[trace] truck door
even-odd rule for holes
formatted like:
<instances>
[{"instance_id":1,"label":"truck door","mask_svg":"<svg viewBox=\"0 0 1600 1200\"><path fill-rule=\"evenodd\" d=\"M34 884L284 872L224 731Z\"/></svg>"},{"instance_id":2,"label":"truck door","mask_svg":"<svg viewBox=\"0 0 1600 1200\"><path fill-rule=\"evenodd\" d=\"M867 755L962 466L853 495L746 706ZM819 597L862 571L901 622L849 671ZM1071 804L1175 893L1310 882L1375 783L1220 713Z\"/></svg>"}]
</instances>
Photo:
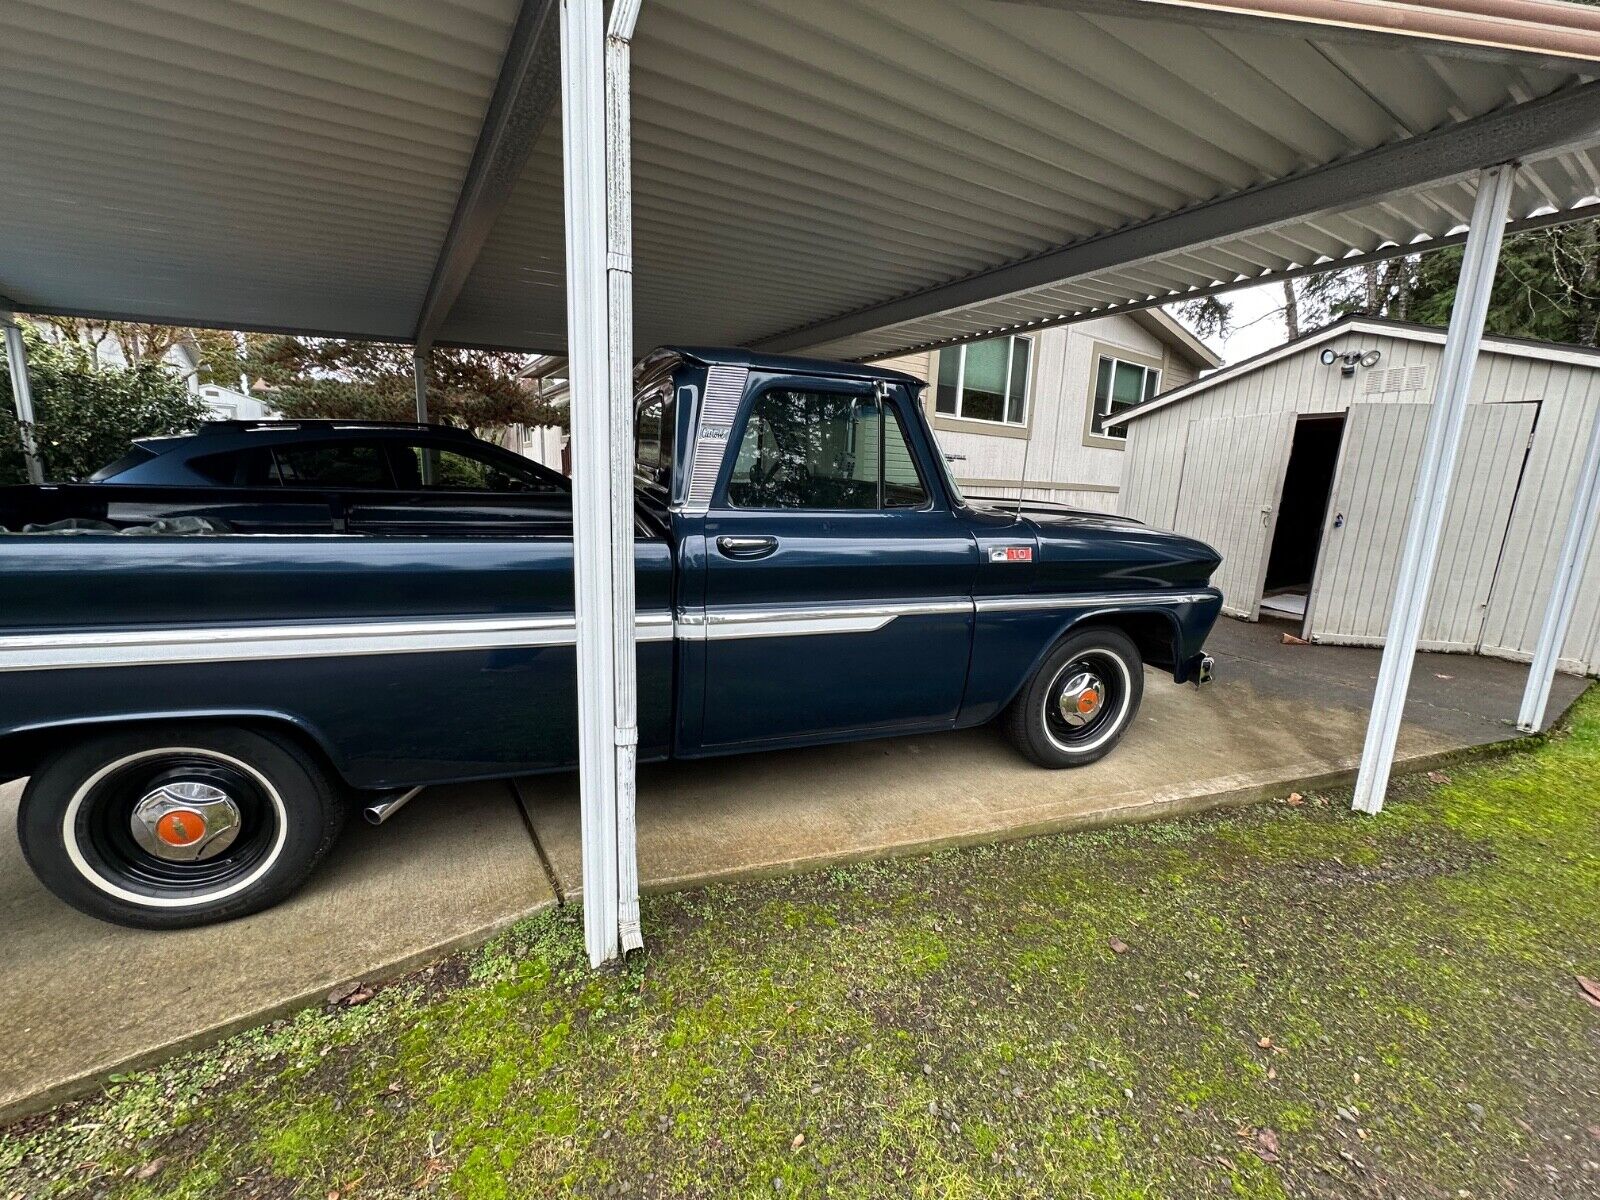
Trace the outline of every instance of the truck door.
<instances>
[{"instance_id":1,"label":"truck door","mask_svg":"<svg viewBox=\"0 0 1600 1200\"><path fill-rule=\"evenodd\" d=\"M799 376L768 378L756 384L737 423L705 521L705 602L703 611L685 613L684 633L704 640L705 685L702 744L706 749L800 742L865 732L937 728L954 723L964 690L972 631L971 587L976 565L976 544L936 484L921 427L908 420L904 390Z\"/></svg>"}]
</instances>

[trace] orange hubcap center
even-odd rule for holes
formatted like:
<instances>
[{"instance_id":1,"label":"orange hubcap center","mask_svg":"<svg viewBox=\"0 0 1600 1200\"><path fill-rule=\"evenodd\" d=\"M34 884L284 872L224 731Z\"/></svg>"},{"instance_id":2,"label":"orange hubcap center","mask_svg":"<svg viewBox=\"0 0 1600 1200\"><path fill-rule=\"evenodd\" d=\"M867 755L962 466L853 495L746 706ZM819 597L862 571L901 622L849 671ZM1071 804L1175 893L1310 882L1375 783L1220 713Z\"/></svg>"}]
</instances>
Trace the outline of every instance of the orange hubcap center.
<instances>
[{"instance_id":1,"label":"orange hubcap center","mask_svg":"<svg viewBox=\"0 0 1600 1200\"><path fill-rule=\"evenodd\" d=\"M204 816L195 810L177 809L164 814L157 822L155 831L161 841L171 846L180 847L192 845L205 837L207 826Z\"/></svg>"},{"instance_id":2,"label":"orange hubcap center","mask_svg":"<svg viewBox=\"0 0 1600 1200\"><path fill-rule=\"evenodd\" d=\"M1077 703L1077 708L1080 713L1086 715L1094 711L1099 702L1099 695L1097 691L1087 690L1080 694Z\"/></svg>"}]
</instances>

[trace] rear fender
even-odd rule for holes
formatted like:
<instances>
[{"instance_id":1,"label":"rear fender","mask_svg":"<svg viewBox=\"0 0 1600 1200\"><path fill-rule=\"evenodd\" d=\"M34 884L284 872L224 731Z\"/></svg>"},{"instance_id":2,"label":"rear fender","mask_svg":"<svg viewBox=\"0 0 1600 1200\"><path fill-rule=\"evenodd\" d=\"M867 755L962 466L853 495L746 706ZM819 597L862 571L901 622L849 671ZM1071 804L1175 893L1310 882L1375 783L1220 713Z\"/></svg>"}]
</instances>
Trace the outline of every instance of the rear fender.
<instances>
[{"instance_id":1,"label":"rear fender","mask_svg":"<svg viewBox=\"0 0 1600 1200\"><path fill-rule=\"evenodd\" d=\"M29 776L43 759L64 744L75 739L142 725L169 724L224 724L284 733L310 752L329 770L331 776L348 785L344 762L321 732L294 714L264 709L206 709L198 710L150 711L88 717L14 728L0 735L0 782Z\"/></svg>"}]
</instances>

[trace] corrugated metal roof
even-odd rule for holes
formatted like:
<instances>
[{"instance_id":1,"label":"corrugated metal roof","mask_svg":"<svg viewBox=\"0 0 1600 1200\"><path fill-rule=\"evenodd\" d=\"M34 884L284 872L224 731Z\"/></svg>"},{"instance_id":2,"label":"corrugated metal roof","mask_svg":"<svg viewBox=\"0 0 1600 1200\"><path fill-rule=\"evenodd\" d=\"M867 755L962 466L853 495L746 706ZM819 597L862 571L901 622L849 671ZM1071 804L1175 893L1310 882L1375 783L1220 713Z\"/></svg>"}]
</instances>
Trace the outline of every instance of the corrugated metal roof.
<instances>
[{"instance_id":1,"label":"corrugated metal roof","mask_svg":"<svg viewBox=\"0 0 1600 1200\"><path fill-rule=\"evenodd\" d=\"M0 0L0 292L25 307L121 312L167 319L394 334L410 332L457 198L518 7L517 0L319 0L315 5L293 0Z\"/></svg>"},{"instance_id":2,"label":"corrugated metal roof","mask_svg":"<svg viewBox=\"0 0 1600 1200\"><path fill-rule=\"evenodd\" d=\"M633 54L635 318L639 347L682 341L738 343L857 359L1166 297L1448 233L1471 209L1464 164L1431 174L1400 194L1296 210L1293 220L1258 220L1217 207L1404 147L1582 90L1600 66L1568 59L1244 17L1210 20L1173 4L1086 1L902 0L645 0ZM23 307L106 312L169 320L410 338L452 217L518 8L514 0L338 0L310 7L291 0L0 0L0 291ZM448 342L560 351L565 341L559 120L550 115L438 336ZM1571 206L1600 190L1600 163L1583 147L1539 162L1523 177L1518 214ZM1207 235L1140 253L1142 231L1191 213L1217 215ZM1081 246L1092 269L1054 264ZM1484 146L1517 145L1514 122Z\"/></svg>"},{"instance_id":3,"label":"corrugated metal roof","mask_svg":"<svg viewBox=\"0 0 1600 1200\"><path fill-rule=\"evenodd\" d=\"M868 358L977 337L1014 327L1060 323L1130 306L1179 301L1191 296L1333 263L1348 256L1378 255L1397 248L1424 249L1463 227L1472 202L1471 181L1459 180L1365 205L1303 220L1288 228L1238 236L1114 270L1097 272L1002 299L807 347L809 352L844 358ZM1586 203L1600 188L1594 172L1598 161L1593 151L1583 150L1525 165L1519 177L1512 209L1518 218L1531 218L1556 206L1565 212ZM1572 166L1583 168L1575 178Z\"/></svg>"},{"instance_id":4,"label":"corrugated metal roof","mask_svg":"<svg viewBox=\"0 0 1600 1200\"><path fill-rule=\"evenodd\" d=\"M766 0L731 6L712 0L649 0L640 21L634 55L635 319L641 345L699 336L755 344L790 333L777 347L846 358L873 357L1022 323L1049 321L1448 232L1470 212L1470 188L1460 181L1357 208L848 338L805 341L805 326L1226 196L1582 83L1578 72L1476 61L1402 44L1374 48L1295 30L1205 28L1172 11L1164 20L965 0L820 0L801 6ZM540 145L444 332L456 340L558 347L563 340L559 145L552 131ZM1523 181L1518 206L1569 205L1600 188L1593 158L1586 154L1541 165Z\"/></svg>"}]
</instances>

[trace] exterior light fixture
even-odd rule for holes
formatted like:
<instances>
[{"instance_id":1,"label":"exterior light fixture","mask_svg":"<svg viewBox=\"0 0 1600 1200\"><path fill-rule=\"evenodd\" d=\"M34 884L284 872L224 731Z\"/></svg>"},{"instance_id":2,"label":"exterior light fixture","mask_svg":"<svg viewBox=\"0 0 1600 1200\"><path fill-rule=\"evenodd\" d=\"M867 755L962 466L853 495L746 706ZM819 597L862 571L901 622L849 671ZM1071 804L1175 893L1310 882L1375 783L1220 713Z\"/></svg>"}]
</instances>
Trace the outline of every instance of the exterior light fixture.
<instances>
[{"instance_id":1,"label":"exterior light fixture","mask_svg":"<svg viewBox=\"0 0 1600 1200\"><path fill-rule=\"evenodd\" d=\"M1341 352L1329 347L1321 351L1320 360L1323 365L1332 365L1337 362L1341 364L1341 375L1348 378L1354 376L1357 366L1372 368L1382 359L1382 352L1378 350Z\"/></svg>"}]
</instances>

